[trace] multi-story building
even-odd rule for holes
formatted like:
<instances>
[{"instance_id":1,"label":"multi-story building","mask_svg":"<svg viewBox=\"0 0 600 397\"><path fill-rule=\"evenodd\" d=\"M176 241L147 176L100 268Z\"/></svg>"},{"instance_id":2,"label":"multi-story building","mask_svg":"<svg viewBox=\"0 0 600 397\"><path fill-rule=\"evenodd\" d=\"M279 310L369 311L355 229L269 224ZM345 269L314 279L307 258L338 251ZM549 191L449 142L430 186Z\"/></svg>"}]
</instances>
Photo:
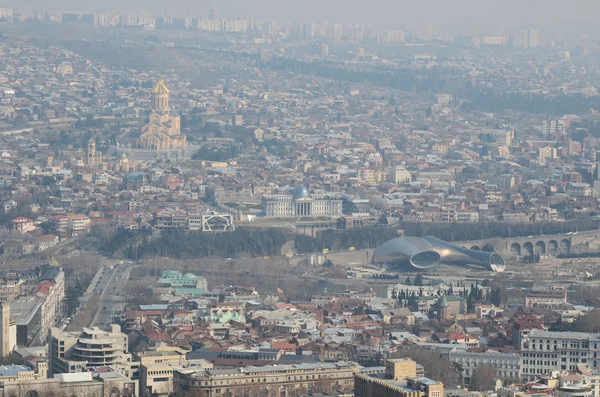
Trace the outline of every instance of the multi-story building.
<instances>
[{"instance_id":1,"label":"multi-story building","mask_svg":"<svg viewBox=\"0 0 600 397\"><path fill-rule=\"evenodd\" d=\"M346 196L342 196L342 203L343 213L355 217L365 217L369 216L370 212L370 203L369 199L363 199L356 197Z\"/></svg>"},{"instance_id":2,"label":"multi-story building","mask_svg":"<svg viewBox=\"0 0 600 397\"><path fill-rule=\"evenodd\" d=\"M14 346L11 342L11 335L10 312L10 305L5 302L0 302L0 357L4 357L9 355L13 351Z\"/></svg>"},{"instance_id":3,"label":"multi-story building","mask_svg":"<svg viewBox=\"0 0 600 397\"><path fill-rule=\"evenodd\" d=\"M563 133L568 126L564 119L548 119L543 121L542 128L542 133L545 135L555 135L558 133Z\"/></svg>"},{"instance_id":4,"label":"multi-story building","mask_svg":"<svg viewBox=\"0 0 600 397\"><path fill-rule=\"evenodd\" d=\"M475 306L477 319L478 318L492 317L498 314L503 312L503 310L493 305L481 304L476 304Z\"/></svg>"},{"instance_id":5,"label":"multi-story building","mask_svg":"<svg viewBox=\"0 0 600 397\"><path fill-rule=\"evenodd\" d=\"M8 274L0 279L0 302L8 302L13 300L18 297L21 293L21 285L23 284L24 280L16 276L16 274Z\"/></svg>"},{"instance_id":6,"label":"multi-story building","mask_svg":"<svg viewBox=\"0 0 600 397\"><path fill-rule=\"evenodd\" d=\"M411 359L391 359L386 361L385 373L368 374L364 373L355 375L354 386L354 397L444 397L444 388L443 384L425 377L417 377L417 367L415 362Z\"/></svg>"},{"instance_id":7,"label":"multi-story building","mask_svg":"<svg viewBox=\"0 0 600 397\"><path fill-rule=\"evenodd\" d=\"M402 166L396 166L390 168L388 175L388 181L395 184L402 184L410 182L412 178L411 173Z\"/></svg>"},{"instance_id":8,"label":"multi-story building","mask_svg":"<svg viewBox=\"0 0 600 397\"><path fill-rule=\"evenodd\" d=\"M48 329L60 320L65 291L64 286L64 274L59 266L45 265L22 273L12 272L5 274L2 280L7 288L0 289L2 295L0 301L7 302L10 307L11 346L18 345L29 346L31 342L45 340ZM35 340L36 336L40 338Z\"/></svg>"},{"instance_id":9,"label":"multi-story building","mask_svg":"<svg viewBox=\"0 0 600 397\"><path fill-rule=\"evenodd\" d=\"M538 150L538 158L541 159L555 159L559 156L558 155L557 149L553 147L548 146L546 147L540 147Z\"/></svg>"},{"instance_id":10,"label":"multi-story building","mask_svg":"<svg viewBox=\"0 0 600 397\"><path fill-rule=\"evenodd\" d=\"M565 191L568 195L576 197L592 196L592 186L586 183L568 183Z\"/></svg>"},{"instance_id":11,"label":"multi-story building","mask_svg":"<svg viewBox=\"0 0 600 397\"><path fill-rule=\"evenodd\" d=\"M286 365L250 366L234 369L210 369L180 368L174 371L173 378L174 394L179 397L195 393L208 395L212 397L231 396L241 396L256 392L268 391L269 395L289 396L301 389L312 390L321 385L326 384L334 389L343 391L352 390L354 375L360 372L360 365L350 362L338 362L336 363L314 363Z\"/></svg>"},{"instance_id":12,"label":"multi-story building","mask_svg":"<svg viewBox=\"0 0 600 397\"><path fill-rule=\"evenodd\" d=\"M51 230L55 232L60 233L60 235L65 235L68 233L69 225L69 217L66 215L55 215L49 217L50 227L51 225Z\"/></svg>"},{"instance_id":13,"label":"multi-story building","mask_svg":"<svg viewBox=\"0 0 600 397\"><path fill-rule=\"evenodd\" d=\"M140 364L139 374L140 384L140 388L142 395L149 394L163 394L167 395L173 392L173 372L178 368L184 368L210 369L214 366L209 362L201 359L195 360L186 360L186 351L177 347L159 347L155 350L138 353L136 357Z\"/></svg>"},{"instance_id":14,"label":"multi-story building","mask_svg":"<svg viewBox=\"0 0 600 397\"><path fill-rule=\"evenodd\" d=\"M59 318L62 311L62 306L65 295L65 284L64 274L61 268L54 266L46 266L44 271L39 279L40 283L36 286L36 297L41 300L40 315L40 323L41 333L44 337L49 328L54 325L56 320Z\"/></svg>"},{"instance_id":15,"label":"multi-story building","mask_svg":"<svg viewBox=\"0 0 600 397\"><path fill-rule=\"evenodd\" d=\"M137 382L114 372L99 373L94 376L91 372L80 374L58 374L52 378L47 378L45 369L41 368L47 364L38 362L37 371L21 371L17 368L11 369L19 373L3 380L0 386L0 396L6 397L11 396L71 396L104 397L112 396L129 397L139 396Z\"/></svg>"},{"instance_id":16,"label":"multi-story building","mask_svg":"<svg viewBox=\"0 0 600 397\"><path fill-rule=\"evenodd\" d=\"M11 19L13 15L13 9L11 8L0 8L0 18L2 18Z\"/></svg>"},{"instance_id":17,"label":"multi-story building","mask_svg":"<svg viewBox=\"0 0 600 397\"><path fill-rule=\"evenodd\" d=\"M132 377L135 367L132 362L132 357L128 350L128 336L121 331L120 325L111 325L109 331L103 331L96 327L90 328L83 328L81 332L62 332L57 328L51 328L48 343L49 375L64 373L85 372L95 368L109 366L126 377Z\"/></svg>"},{"instance_id":18,"label":"multi-story building","mask_svg":"<svg viewBox=\"0 0 600 397\"><path fill-rule=\"evenodd\" d=\"M85 231L89 229L91 221L88 216L84 215L74 214L68 214L68 223L70 231L74 232Z\"/></svg>"},{"instance_id":19,"label":"multi-story building","mask_svg":"<svg viewBox=\"0 0 600 397\"><path fill-rule=\"evenodd\" d=\"M357 171L357 179L359 183L363 185L375 185L381 182L384 176L383 171L375 169L369 168L358 168Z\"/></svg>"},{"instance_id":20,"label":"multi-story building","mask_svg":"<svg viewBox=\"0 0 600 397\"><path fill-rule=\"evenodd\" d=\"M479 222L479 213L475 211L460 211L455 213L455 221L459 223L475 223Z\"/></svg>"},{"instance_id":21,"label":"multi-story building","mask_svg":"<svg viewBox=\"0 0 600 397\"><path fill-rule=\"evenodd\" d=\"M528 336L521 341L521 368L523 380L531 380L547 374L554 370L573 371L577 369L579 364L584 364L596 369L600 363L600 334L596 334L573 332L559 332L538 330L534 329L529 332Z\"/></svg>"},{"instance_id":22,"label":"multi-story building","mask_svg":"<svg viewBox=\"0 0 600 397\"><path fill-rule=\"evenodd\" d=\"M459 364L462 369L462 376L465 383L469 384L472 377L477 368L481 365L491 365L494 369L495 373L495 377L499 379L516 380L520 379L520 355L515 353L503 353L491 351L480 353L476 352L456 351L449 352L449 359L453 362Z\"/></svg>"},{"instance_id":23,"label":"multi-story building","mask_svg":"<svg viewBox=\"0 0 600 397\"><path fill-rule=\"evenodd\" d=\"M486 36L482 37L481 43L484 45L488 45L505 46L506 44L506 36L496 35L498 36Z\"/></svg>"},{"instance_id":24,"label":"multi-story building","mask_svg":"<svg viewBox=\"0 0 600 397\"><path fill-rule=\"evenodd\" d=\"M550 287L533 287L527 294L525 301L525 306L530 307L534 306L547 308L556 307L566 303L566 289L561 286L554 286Z\"/></svg>"},{"instance_id":25,"label":"multi-story building","mask_svg":"<svg viewBox=\"0 0 600 397\"><path fill-rule=\"evenodd\" d=\"M208 320L212 322L223 322L226 320L244 321L246 312L246 307L244 302L217 302L215 306L211 308Z\"/></svg>"},{"instance_id":26,"label":"multi-story building","mask_svg":"<svg viewBox=\"0 0 600 397\"><path fill-rule=\"evenodd\" d=\"M300 186L295 190L293 195L270 195L262 197L262 208L263 212L266 217L338 217L342 216L342 199L340 195L336 194L310 194L308 190L305 186Z\"/></svg>"},{"instance_id":27,"label":"multi-story building","mask_svg":"<svg viewBox=\"0 0 600 397\"><path fill-rule=\"evenodd\" d=\"M59 241L59 237L53 234L49 234L40 236L36 239L37 245L37 250L39 251L43 251L56 245Z\"/></svg>"}]
</instances>

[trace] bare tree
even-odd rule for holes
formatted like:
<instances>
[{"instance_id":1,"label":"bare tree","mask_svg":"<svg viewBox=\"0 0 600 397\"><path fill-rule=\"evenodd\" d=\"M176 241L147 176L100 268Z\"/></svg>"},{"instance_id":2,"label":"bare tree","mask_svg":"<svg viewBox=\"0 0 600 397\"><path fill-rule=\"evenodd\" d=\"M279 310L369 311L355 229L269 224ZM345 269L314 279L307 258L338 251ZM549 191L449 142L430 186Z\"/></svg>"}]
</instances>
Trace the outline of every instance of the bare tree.
<instances>
[{"instance_id":1,"label":"bare tree","mask_svg":"<svg viewBox=\"0 0 600 397\"><path fill-rule=\"evenodd\" d=\"M495 374L495 370L493 366L489 364L481 364L474 370L471 378L470 387L471 390L479 391L483 391L492 390L494 387Z\"/></svg>"},{"instance_id":2,"label":"bare tree","mask_svg":"<svg viewBox=\"0 0 600 397\"><path fill-rule=\"evenodd\" d=\"M589 312L578 318L574 325L575 330L581 332L586 332L595 333L600 332L600 310L593 310Z\"/></svg>"},{"instance_id":3,"label":"bare tree","mask_svg":"<svg viewBox=\"0 0 600 397\"><path fill-rule=\"evenodd\" d=\"M594 286L588 286L582 285L577 288L575 292L571 295L571 299L569 301L571 302L571 300L575 303L588 304L598 304L600 297L600 287Z\"/></svg>"},{"instance_id":4,"label":"bare tree","mask_svg":"<svg viewBox=\"0 0 600 397\"><path fill-rule=\"evenodd\" d=\"M186 390L183 394L183 397L207 397L208 395L208 393L206 391L198 389L188 389L190 390Z\"/></svg>"},{"instance_id":5,"label":"bare tree","mask_svg":"<svg viewBox=\"0 0 600 397\"><path fill-rule=\"evenodd\" d=\"M322 393L331 392L333 389L333 382L330 380L323 378L319 378L312 386L312 390L310 391L317 393Z\"/></svg>"},{"instance_id":6,"label":"bare tree","mask_svg":"<svg viewBox=\"0 0 600 397\"><path fill-rule=\"evenodd\" d=\"M448 387L453 387L461 383L461 376L452 362L437 352L429 350L417 345L410 344L402 347L402 349L392 355L393 358L411 358L425 368L425 375L430 378L441 382Z\"/></svg>"}]
</instances>

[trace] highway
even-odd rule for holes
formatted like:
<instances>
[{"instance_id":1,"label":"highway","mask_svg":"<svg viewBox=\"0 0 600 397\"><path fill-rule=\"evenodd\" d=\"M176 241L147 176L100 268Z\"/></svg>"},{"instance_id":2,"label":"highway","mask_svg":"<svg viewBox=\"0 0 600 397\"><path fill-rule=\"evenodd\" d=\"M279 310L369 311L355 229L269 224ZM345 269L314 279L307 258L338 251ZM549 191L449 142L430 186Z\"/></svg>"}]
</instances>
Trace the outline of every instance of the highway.
<instances>
[{"instance_id":1,"label":"highway","mask_svg":"<svg viewBox=\"0 0 600 397\"><path fill-rule=\"evenodd\" d=\"M98 310L92 320L90 326L104 327L112 323L112 319L117 313L124 309L125 305L122 293L127 283L132 266L131 264L127 263L117 266L115 266L111 271L110 266L105 266L101 276L93 291L100 296L100 302Z\"/></svg>"}]
</instances>

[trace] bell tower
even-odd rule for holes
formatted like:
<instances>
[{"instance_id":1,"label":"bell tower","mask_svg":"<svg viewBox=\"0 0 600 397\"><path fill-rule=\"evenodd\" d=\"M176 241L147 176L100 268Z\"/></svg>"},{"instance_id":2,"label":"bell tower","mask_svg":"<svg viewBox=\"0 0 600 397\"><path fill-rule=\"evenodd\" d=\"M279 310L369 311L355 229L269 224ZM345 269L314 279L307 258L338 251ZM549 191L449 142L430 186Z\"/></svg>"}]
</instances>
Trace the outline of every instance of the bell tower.
<instances>
[{"instance_id":1,"label":"bell tower","mask_svg":"<svg viewBox=\"0 0 600 397\"><path fill-rule=\"evenodd\" d=\"M170 91L163 82L161 79L156 84L152 90L151 99L151 106L154 111L170 111L169 104L169 95Z\"/></svg>"},{"instance_id":2,"label":"bell tower","mask_svg":"<svg viewBox=\"0 0 600 397\"><path fill-rule=\"evenodd\" d=\"M95 139L91 138L88 142L87 151L87 165L90 166L94 166L98 165L103 162L102 161L102 152L96 152L96 144Z\"/></svg>"}]
</instances>

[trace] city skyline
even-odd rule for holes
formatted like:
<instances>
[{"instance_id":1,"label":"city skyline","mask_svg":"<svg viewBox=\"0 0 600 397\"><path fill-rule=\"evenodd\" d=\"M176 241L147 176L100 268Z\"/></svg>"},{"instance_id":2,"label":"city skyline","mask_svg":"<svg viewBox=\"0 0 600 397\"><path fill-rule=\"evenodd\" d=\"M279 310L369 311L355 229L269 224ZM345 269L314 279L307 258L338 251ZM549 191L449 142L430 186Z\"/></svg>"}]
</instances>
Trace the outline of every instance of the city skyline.
<instances>
[{"instance_id":1,"label":"city skyline","mask_svg":"<svg viewBox=\"0 0 600 397\"><path fill-rule=\"evenodd\" d=\"M524 4L511 0L493 8L474 0L461 0L453 2L430 1L426 4L411 4L405 1L389 4L382 0L375 0L366 4L360 1L344 2L343 6L338 0L320 2L309 0L299 4L269 0L246 2L235 0L227 0L219 2L209 1L193 4L178 0L169 3L169 8L165 8L163 4L154 1L144 2L137 0L129 0L118 2L111 0L98 4L90 1L78 2L67 0L52 3L52 8L38 0L17 1L11 0L4 5L10 7L30 8L36 11L50 11L54 10L88 12L143 12L155 15L206 17L211 9L215 9L219 16L225 18L249 17L261 20L296 21L310 20L319 23L325 22L336 23L362 23L371 28L395 28L414 29L423 24L431 23L437 31L446 31L452 34L464 34L482 31L488 33L510 29L537 28L550 33L576 38L582 35L596 36L600 31L596 25L593 16L600 12L600 5L593 2L587 2L570 5L558 0L545 1L533 0Z\"/></svg>"}]
</instances>

